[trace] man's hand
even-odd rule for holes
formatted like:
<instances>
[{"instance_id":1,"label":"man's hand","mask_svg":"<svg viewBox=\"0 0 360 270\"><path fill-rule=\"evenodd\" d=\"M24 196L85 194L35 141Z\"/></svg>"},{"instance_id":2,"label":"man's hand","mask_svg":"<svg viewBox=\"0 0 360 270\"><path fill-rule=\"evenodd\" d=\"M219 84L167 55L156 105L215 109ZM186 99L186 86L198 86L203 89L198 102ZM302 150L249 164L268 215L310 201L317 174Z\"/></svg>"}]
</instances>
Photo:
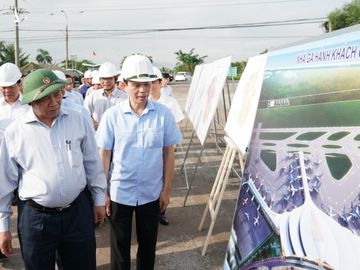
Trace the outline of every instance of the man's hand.
<instances>
[{"instance_id":1,"label":"man's hand","mask_svg":"<svg viewBox=\"0 0 360 270\"><path fill-rule=\"evenodd\" d=\"M0 249L3 254L8 257L12 254L13 251L12 246L12 237L10 232L8 231L4 232L0 232Z\"/></svg>"},{"instance_id":2,"label":"man's hand","mask_svg":"<svg viewBox=\"0 0 360 270\"><path fill-rule=\"evenodd\" d=\"M170 197L169 192L163 190L160 195L159 204L160 202L160 213L165 211L170 202Z\"/></svg>"},{"instance_id":3,"label":"man's hand","mask_svg":"<svg viewBox=\"0 0 360 270\"><path fill-rule=\"evenodd\" d=\"M106 194L105 202L105 206L106 214L109 218L111 215L111 211L110 202L110 198L108 194Z\"/></svg>"},{"instance_id":4,"label":"man's hand","mask_svg":"<svg viewBox=\"0 0 360 270\"><path fill-rule=\"evenodd\" d=\"M103 224L106 217L105 212L105 206L96 206L96 208L95 206L93 210L94 212L94 223L97 225L101 225Z\"/></svg>"}]
</instances>

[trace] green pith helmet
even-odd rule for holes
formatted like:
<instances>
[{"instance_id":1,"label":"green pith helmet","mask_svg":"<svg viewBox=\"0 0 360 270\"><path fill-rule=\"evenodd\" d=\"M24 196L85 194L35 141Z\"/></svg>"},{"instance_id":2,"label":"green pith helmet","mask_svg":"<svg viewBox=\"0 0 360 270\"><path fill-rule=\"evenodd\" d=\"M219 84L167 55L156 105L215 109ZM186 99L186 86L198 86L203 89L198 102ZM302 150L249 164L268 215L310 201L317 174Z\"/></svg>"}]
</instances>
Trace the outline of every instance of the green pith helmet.
<instances>
[{"instance_id":1,"label":"green pith helmet","mask_svg":"<svg viewBox=\"0 0 360 270\"><path fill-rule=\"evenodd\" d=\"M28 104L34 101L38 100L64 88L66 84L66 81L59 79L56 74L52 71L47 69L39 69L32 72L25 77L23 84L23 93L22 104Z\"/></svg>"}]
</instances>

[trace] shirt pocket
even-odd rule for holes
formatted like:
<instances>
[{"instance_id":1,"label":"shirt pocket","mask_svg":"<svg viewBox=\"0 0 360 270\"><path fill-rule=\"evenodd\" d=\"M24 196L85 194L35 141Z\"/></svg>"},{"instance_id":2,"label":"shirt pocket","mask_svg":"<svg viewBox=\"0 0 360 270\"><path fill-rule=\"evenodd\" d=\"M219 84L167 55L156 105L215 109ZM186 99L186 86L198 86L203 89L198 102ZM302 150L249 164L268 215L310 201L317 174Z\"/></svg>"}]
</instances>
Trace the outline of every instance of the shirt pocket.
<instances>
[{"instance_id":1,"label":"shirt pocket","mask_svg":"<svg viewBox=\"0 0 360 270\"><path fill-rule=\"evenodd\" d=\"M66 149L68 161L71 167L77 167L75 168L82 167L83 167L83 157L79 140L72 140L74 141L67 140L66 143Z\"/></svg>"},{"instance_id":2,"label":"shirt pocket","mask_svg":"<svg viewBox=\"0 0 360 270\"><path fill-rule=\"evenodd\" d=\"M147 148L163 148L164 144L164 131L161 129L156 129L148 128L145 132L143 139L144 141L144 147Z\"/></svg>"}]
</instances>

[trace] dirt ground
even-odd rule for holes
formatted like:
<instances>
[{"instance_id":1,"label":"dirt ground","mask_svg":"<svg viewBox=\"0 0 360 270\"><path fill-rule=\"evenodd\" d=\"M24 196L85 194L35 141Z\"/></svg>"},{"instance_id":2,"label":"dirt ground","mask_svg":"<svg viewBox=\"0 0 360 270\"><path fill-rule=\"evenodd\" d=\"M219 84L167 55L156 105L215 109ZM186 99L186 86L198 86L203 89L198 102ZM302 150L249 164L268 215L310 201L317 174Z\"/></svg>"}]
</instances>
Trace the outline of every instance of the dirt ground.
<instances>
[{"instance_id":1,"label":"dirt ground","mask_svg":"<svg viewBox=\"0 0 360 270\"><path fill-rule=\"evenodd\" d=\"M163 270L168 269L180 270L185 269L222 269L234 211L239 188L239 180L235 175L229 180L208 248L205 256L201 255L204 243L210 223L209 214L202 231L197 230L202 217L223 155L217 149L213 140L208 137L198 170L194 177L194 169L200 153L201 146L197 140L192 143L186 163L188 178L192 182L190 194L187 199L186 206L183 206L187 189L184 175L180 170L183 160L183 152L178 148L176 154L176 165L172 191L171 203L167 211L167 216L170 222L169 226L159 225L159 233L158 237L155 269ZM97 269L105 270L110 268L109 225L107 221L102 227L96 229L97 249ZM0 269L24 270L20 253L16 230L16 207L12 219L12 226L14 253L10 258L0 262ZM174 95L182 106L185 104L186 96L189 84L173 84ZM186 152L192 132L189 123L187 129L183 131L184 140L183 145ZM132 269L135 269L136 246L136 234L132 236ZM223 150L226 145L219 143ZM218 133L223 132L218 129Z\"/></svg>"}]
</instances>

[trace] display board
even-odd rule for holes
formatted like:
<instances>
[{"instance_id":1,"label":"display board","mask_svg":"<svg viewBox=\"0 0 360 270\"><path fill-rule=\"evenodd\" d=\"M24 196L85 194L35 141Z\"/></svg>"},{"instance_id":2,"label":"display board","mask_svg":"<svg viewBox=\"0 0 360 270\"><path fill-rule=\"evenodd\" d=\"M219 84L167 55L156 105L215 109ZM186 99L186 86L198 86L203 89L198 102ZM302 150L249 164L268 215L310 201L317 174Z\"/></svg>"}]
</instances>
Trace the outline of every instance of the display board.
<instances>
[{"instance_id":1,"label":"display board","mask_svg":"<svg viewBox=\"0 0 360 270\"><path fill-rule=\"evenodd\" d=\"M265 73L243 177L242 187L238 200L224 265L224 269L266 269L276 266L280 269L288 269L292 267L299 269L360 269L360 184L359 180L360 170L360 82L360 27L354 27L343 31L334 32L313 40L269 53L265 69Z\"/></svg>"},{"instance_id":2,"label":"display board","mask_svg":"<svg viewBox=\"0 0 360 270\"><path fill-rule=\"evenodd\" d=\"M228 72L231 62L231 57L225 57L227 58L220 59L211 63L201 65L196 72L191 84L187 99L187 106L186 106L188 117L192 123L197 136L203 146L212 120L215 114Z\"/></svg>"},{"instance_id":3,"label":"display board","mask_svg":"<svg viewBox=\"0 0 360 270\"><path fill-rule=\"evenodd\" d=\"M225 132L229 136L243 156L245 156L246 149L250 141L260 95L267 55L267 54L254 57L248 58L247 64L236 89L232 102L225 128Z\"/></svg>"}]
</instances>

